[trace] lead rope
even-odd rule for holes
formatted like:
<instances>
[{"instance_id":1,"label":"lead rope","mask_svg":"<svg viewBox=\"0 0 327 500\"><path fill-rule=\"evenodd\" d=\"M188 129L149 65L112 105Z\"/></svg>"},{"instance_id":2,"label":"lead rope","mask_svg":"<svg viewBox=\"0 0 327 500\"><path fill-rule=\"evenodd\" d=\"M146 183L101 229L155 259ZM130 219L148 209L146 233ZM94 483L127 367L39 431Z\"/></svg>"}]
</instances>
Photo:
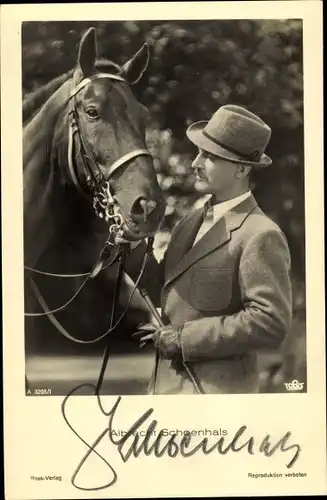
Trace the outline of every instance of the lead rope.
<instances>
[{"instance_id":1,"label":"lead rope","mask_svg":"<svg viewBox=\"0 0 327 500\"><path fill-rule=\"evenodd\" d=\"M163 321L147 293L143 288L139 287L140 282L145 272L151 255L153 251L153 236L148 239L147 249L144 257L139 275L135 283L125 308L122 314L115 324L113 324L115 319L117 300L123 273L123 268L126 252L123 250L123 258L120 256L114 295L114 299L109 328L105 333L94 339L84 341L74 337L66 330L56 318L51 310L50 311L37 286L33 280L31 280L33 290L39 303L44 311L42 315L46 315L58 331L67 339L76 343L85 344L90 344L95 343L110 335L116 329L123 319L127 312L136 289L137 288L160 326L164 326ZM98 395L102 384L110 353L109 341L108 341L104 354L101 368L95 392ZM183 367L188 375L195 389L198 394L205 394L200 385L196 380L191 368L183 361ZM155 359L155 365L151 383L150 395L154 395L156 386L159 362L159 352L156 348ZM40 271L37 271L42 274L47 274ZM88 278L91 273L87 273ZM26 376L25 383L27 383Z\"/></svg>"},{"instance_id":2,"label":"lead rope","mask_svg":"<svg viewBox=\"0 0 327 500\"><path fill-rule=\"evenodd\" d=\"M43 305L44 312L40 313L33 313L25 312L24 315L28 317L33 317L48 316L55 313L59 312L67 308L80 293L88 281L96 275L99 271L99 264L101 263L101 269L105 269L109 267L114 264L118 257L119 249L118 249L113 257L108 264L104 265L102 254L107 250L109 243L111 242L107 240L100 254L99 261L91 271L87 273L73 274L69 275L48 273L24 266L24 268L35 273L48 276L55 277L73 278L80 277L86 277L76 292L72 296L69 300L60 306L54 309L50 310L46 306L46 312ZM44 299L42 297L34 280L30 279L33 290L37 297L45 303Z\"/></svg>"},{"instance_id":3,"label":"lead rope","mask_svg":"<svg viewBox=\"0 0 327 500\"><path fill-rule=\"evenodd\" d=\"M125 308L117 322L104 333L96 338L89 340L81 340L71 335L61 324L56 318L53 313L49 309L37 286L34 281L31 280L34 292L39 303L44 311L43 316L47 316L51 322L64 337L76 343L85 344L92 344L97 342L101 340L110 334L115 330L124 318L127 312L130 305L131 301L142 278L146 269L149 257L148 248L144 257L139 275L136 281L128 299L127 304ZM153 242L153 238L149 238L148 247L149 249L151 245L151 239Z\"/></svg>"},{"instance_id":4,"label":"lead rope","mask_svg":"<svg viewBox=\"0 0 327 500\"><path fill-rule=\"evenodd\" d=\"M110 329L112 329L114 323L119 295L120 290L122 281L124 264L126 255L126 251L124 249L119 259L119 263L117 272L117 276L115 286L113 302L110 321ZM108 362L110 353L110 347L109 336L107 336L107 341L103 356L103 359L97 384L95 390L95 395L99 395Z\"/></svg>"}]
</instances>

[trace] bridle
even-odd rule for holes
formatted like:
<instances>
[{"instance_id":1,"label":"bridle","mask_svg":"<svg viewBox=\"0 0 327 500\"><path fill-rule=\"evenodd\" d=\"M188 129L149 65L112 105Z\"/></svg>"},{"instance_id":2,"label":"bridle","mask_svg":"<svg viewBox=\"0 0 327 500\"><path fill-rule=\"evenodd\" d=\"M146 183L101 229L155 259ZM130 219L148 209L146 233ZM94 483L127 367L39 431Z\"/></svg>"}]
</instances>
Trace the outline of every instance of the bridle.
<instances>
[{"instance_id":1,"label":"bridle","mask_svg":"<svg viewBox=\"0 0 327 500\"><path fill-rule=\"evenodd\" d=\"M105 177L85 142L81 129L75 99L77 94L87 85L97 79L107 79L129 84L121 75L108 73L99 73L92 76L85 78L71 90L68 103L69 119L68 158L68 167L70 176L74 185L79 192L87 196L91 195L93 199L93 206L96 216L108 222L112 220L113 224L110 227L110 232L119 231L123 223L123 217L120 212L118 204L111 192L109 180L116 171L130 161L140 156L148 156L152 158L151 153L146 149L137 149L129 152L117 159L110 167ZM85 178L85 184L80 180L76 166L76 159L79 154L83 166Z\"/></svg>"},{"instance_id":2,"label":"bridle","mask_svg":"<svg viewBox=\"0 0 327 500\"><path fill-rule=\"evenodd\" d=\"M152 157L151 153L145 149L137 149L130 152L117 159L111 166L106 176L104 176L99 166L91 154L81 131L76 105L75 98L79 91L95 79L106 78L115 81L127 83L123 76L107 73L98 73L81 81L70 93L68 105L69 109L68 165L70 177L77 190L83 195L93 199L93 208L97 217L107 222L112 222L109 227L109 236L105 242L97 262L90 272L72 275L47 273L25 266L27 270L39 274L65 278L80 277L85 278L78 290L65 304L53 310L49 309L35 282L31 279L32 288L36 297L44 312L40 313L25 313L25 316L47 316L58 331L66 338L76 343L85 344L95 343L109 336L119 325L125 316L135 292L139 285L153 251L153 237L148 238L147 247L139 275L134 285L126 306L118 320L116 320L116 311L123 274L124 263L127 252L126 245L116 245L114 241L122 226L124 221L117 202L111 192L109 181L114 172L136 157L144 155ZM118 262L118 266L109 329L101 335L91 340L84 341L72 336L57 319L54 314L67 308L79 294L89 280L93 278L101 271ZM98 381L94 392L99 395L110 353L109 339L105 349ZM74 160L79 154L84 168L85 184L80 180ZM184 366L198 393L202 392L189 368ZM156 353L154 380L152 388L154 394L158 365L158 353ZM147 294L143 289L138 289L147 301ZM116 252L107 264L114 247L116 247ZM74 157L74 147L77 149Z\"/></svg>"}]
</instances>

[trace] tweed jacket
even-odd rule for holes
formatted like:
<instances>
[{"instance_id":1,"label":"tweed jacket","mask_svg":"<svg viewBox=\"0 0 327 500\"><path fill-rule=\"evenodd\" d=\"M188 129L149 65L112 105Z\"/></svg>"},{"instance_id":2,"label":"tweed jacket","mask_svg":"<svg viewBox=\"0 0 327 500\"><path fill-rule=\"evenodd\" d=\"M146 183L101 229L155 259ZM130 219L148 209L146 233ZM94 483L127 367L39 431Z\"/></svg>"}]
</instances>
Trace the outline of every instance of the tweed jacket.
<instances>
[{"instance_id":1,"label":"tweed jacket","mask_svg":"<svg viewBox=\"0 0 327 500\"><path fill-rule=\"evenodd\" d=\"M183 361L190 369L204 392L213 394L250 393L258 391L259 384L257 364L257 351L263 348L275 348L282 342L290 328L292 312L289 248L285 236L277 225L263 213L252 195L227 213L193 246L194 239L202 222L202 209L191 212L178 224L173 232L160 270L151 268L150 279L153 286L155 276L161 279L161 305L164 322L182 327L180 342ZM159 358L155 389L156 394L192 394L196 391L185 370L170 360Z\"/></svg>"}]
</instances>

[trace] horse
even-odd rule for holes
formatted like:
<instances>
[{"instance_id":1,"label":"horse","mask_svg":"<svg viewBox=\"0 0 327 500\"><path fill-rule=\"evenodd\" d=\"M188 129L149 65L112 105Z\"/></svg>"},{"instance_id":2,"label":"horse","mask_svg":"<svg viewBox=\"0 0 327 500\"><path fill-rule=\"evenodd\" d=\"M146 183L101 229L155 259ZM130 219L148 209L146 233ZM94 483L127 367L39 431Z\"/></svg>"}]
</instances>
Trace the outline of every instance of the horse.
<instances>
[{"instance_id":1,"label":"horse","mask_svg":"<svg viewBox=\"0 0 327 500\"><path fill-rule=\"evenodd\" d=\"M61 356L77 352L86 356L93 350L98 338L103 348L107 333L117 332L117 336L129 334L139 322L148 320L148 314L137 306L126 316L128 292L120 274L121 297L118 301L113 285L117 277L118 259L110 259L114 249L121 248L115 243L118 233L128 242L150 239L156 233L164 216L165 202L155 171L152 157L146 147L146 128L147 110L133 95L132 86L139 82L149 63L149 50L146 44L122 66L105 59L98 59L95 28L90 28L80 39L76 67L53 80L26 98L23 103L23 179L25 298L25 353L26 367L35 354L55 352ZM114 301L119 319L116 330L110 322L110 311ZM131 250L125 259L133 268L133 254ZM28 368L25 369L25 381L28 387Z\"/></svg>"}]
</instances>

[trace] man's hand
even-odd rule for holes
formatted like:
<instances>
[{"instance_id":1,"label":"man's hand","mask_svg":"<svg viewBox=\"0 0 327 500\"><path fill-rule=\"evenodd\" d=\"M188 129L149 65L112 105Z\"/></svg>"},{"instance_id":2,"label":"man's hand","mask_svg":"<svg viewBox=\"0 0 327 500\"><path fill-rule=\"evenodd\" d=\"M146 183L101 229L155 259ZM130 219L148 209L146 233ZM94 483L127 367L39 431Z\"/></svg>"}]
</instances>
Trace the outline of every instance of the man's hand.
<instances>
[{"instance_id":1,"label":"man's hand","mask_svg":"<svg viewBox=\"0 0 327 500\"><path fill-rule=\"evenodd\" d=\"M132 335L134 339L140 343L140 347L143 347L147 342L152 340L154 341L158 331L161 329L157 326L152 324L153 323L149 323L144 325L139 325L139 330Z\"/></svg>"},{"instance_id":2,"label":"man's hand","mask_svg":"<svg viewBox=\"0 0 327 500\"><path fill-rule=\"evenodd\" d=\"M140 348L147 342L152 340L155 346L159 351L162 356L167 359L172 359L178 357L181 353L179 341L179 327L174 327L171 325L159 327L150 323L139 327L141 329L132 335L133 337L140 342Z\"/></svg>"}]
</instances>

